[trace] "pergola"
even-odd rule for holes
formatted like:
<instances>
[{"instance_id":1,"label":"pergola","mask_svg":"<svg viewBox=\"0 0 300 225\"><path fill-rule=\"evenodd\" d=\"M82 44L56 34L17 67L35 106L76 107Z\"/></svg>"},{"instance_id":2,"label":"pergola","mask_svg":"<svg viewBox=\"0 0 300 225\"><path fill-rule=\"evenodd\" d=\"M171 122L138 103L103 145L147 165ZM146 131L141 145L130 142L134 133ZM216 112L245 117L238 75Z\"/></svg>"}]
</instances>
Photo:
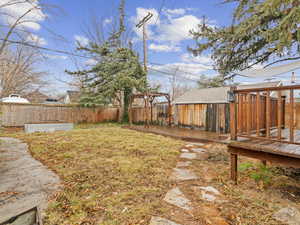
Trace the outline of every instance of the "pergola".
<instances>
[{"instance_id":1,"label":"pergola","mask_svg":"<svg viewBox=\"0 0 300 225\"><path fill-rule=\"evenodd\" d=\"M149 105L150 107L150 121L153 122L153 103L155 98L158 97L164 97L167 99L168 103L168 121L170 127L171 125L171 102L170 95L167 93L154 92L146 93L133 94L130 96L129 115L129 121L131 126L132 124L132 104L136 98L140 98L144 99L145 107L145 127L149 127Z\"/></svg>"}]
</instances>

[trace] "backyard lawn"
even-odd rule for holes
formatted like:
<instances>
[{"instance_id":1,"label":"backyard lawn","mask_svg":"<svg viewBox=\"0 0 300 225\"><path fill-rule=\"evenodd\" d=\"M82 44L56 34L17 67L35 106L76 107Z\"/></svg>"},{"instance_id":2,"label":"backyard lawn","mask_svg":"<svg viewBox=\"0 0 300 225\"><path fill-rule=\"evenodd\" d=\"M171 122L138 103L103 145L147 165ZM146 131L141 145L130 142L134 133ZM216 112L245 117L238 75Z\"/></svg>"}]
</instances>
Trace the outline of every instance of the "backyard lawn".
<instances>
[{"instance_id":1,"label":"backyard lawn","mask_svg":"<svg viewBox=\"0 0 300 225\"><path fill-rule=\"evenodd\" d=\"M99 224L108 225L115 224L147 224L151 215L162 214L161 200L172 184L168 179L171 169L175 167L179 150L183 143L172 139L150 134L140 133L124 129L117 125L107 124L105 125L82 125L72 131L65 132L26 134L20 132L12 135L25 141L29 144L32 155L58 174L63 182L63 190L51 199L49 207L46 213L45 224Z\"/></svg>"},{"instance_id":2,"label":"backyard lawn","mask_svg":"<svg viewBox=\"0 0 300 225\"><path fill-rule=\"evenodd\" d=\"M273 165L264 168L259 161L243 157L239 158L239 184L235 186L229 178L229 158L226 145L213 143L205 143L202 147L208 151L202 157L192 160L189 168L199 178L178 183L170 179L171 170L176 167L177 161L185 161L179 157L182 146L185 150L194 151L186 143L173 139L151 134L142 133L122 128L115 124L102 124L92 125L86 124L77 126L74 130L67 132L44 133L26 134L14 131L3 135L12 136L23 140L29 144L32 155L58 174L63 182L62 190L50 199L50 203L45 216L45 225L77 225L81 224L102 225L148 225L150 220L151 216L160 216L174 221L183 225L230 225L280 225L284 224L274 218L274 214L284 207L293 207L300 211L300 196L299 171L282 169ZM164 201L167 192L177 186L191 202L193 209L189 211L181 209ZM208 201L198 187L215 187L220 193L216 200Z\"/></svg>"}]
</instances>

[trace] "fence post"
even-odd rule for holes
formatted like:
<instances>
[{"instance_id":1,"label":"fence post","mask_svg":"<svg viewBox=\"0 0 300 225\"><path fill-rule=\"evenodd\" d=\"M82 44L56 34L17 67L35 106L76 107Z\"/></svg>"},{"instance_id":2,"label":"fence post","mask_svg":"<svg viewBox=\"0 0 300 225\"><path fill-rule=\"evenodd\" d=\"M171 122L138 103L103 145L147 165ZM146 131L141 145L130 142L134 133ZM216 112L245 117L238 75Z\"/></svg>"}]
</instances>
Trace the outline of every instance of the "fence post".
<instances>
[{"instance_id":1,"label":"fence post","mask_svg":"<svg viewBox=\"0 0 300 225\"><path fill-rule=\"evenodd\" d=\"M171 126L171 122L172 112L170 96L167 96L168 104L168 118L169 122L168 120L168 125Z\"/></svg>"}]
</instances>

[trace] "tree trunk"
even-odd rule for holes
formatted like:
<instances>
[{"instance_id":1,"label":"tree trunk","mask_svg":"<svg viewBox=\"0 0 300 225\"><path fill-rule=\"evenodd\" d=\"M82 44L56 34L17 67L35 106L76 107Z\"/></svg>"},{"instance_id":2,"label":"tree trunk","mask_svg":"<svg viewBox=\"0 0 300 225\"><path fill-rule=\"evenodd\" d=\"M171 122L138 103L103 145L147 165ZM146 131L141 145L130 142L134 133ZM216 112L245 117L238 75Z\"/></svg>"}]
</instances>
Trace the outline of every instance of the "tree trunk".
<instances>
[{"instance_id":1,"label":"tree trunk","mask_svg":"<svg viewBox=\"0 0 300 225\"><path fill-rule=\"evenodd\" d=\"M132 89L130 88L125 88L123 96L124 97L123 100L124 98L123 103L124 101L123 107L124 105L123 109L123 113L122 122L128 122L129 118L128 114L128 110L130 102L130 96L132 92Z\"/></svg>"}]
</instances>

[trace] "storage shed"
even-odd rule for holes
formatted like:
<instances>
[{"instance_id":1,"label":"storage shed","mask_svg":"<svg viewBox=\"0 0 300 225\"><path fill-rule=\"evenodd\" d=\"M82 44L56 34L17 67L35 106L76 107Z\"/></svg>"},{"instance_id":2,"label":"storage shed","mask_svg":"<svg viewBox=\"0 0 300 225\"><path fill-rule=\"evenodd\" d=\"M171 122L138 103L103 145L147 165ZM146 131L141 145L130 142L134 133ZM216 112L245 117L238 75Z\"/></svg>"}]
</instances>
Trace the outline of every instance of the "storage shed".
<instances>
[{"instance_id":1,"label":"storage shed","mask_svg":"<svg viewBox=\"0 0 300 225\"><path fill-rule=\"evenodd\" d=\"M229 103L227 99L227 93L230 89L230 87L219 87L215 88L194 89L185 93L185 94L178 98L173 102L174 110L174 124L184 127L188 127L200 129L207 131L223 133L230 133L230 114ZM277 81L276 82L260 83L245 85L240 85L235 88L239 89L245 89L257 87L273 87L281 85L281 82Z\"/></svg>"}]
</instances>

